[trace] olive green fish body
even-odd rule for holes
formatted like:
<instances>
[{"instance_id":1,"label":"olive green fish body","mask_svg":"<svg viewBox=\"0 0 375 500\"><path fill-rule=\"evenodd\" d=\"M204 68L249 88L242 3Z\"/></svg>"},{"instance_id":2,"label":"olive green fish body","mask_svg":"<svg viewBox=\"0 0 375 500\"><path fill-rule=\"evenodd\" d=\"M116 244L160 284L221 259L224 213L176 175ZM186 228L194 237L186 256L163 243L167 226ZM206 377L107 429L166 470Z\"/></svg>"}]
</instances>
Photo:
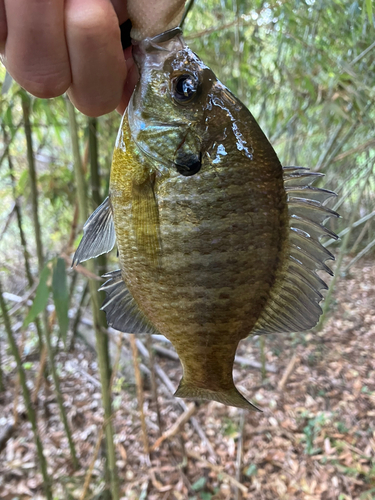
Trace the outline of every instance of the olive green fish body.
<instances>
[{"instance_id":1,"label":"olive green fish body","mask_svg":"<svg viewBox=\"0 0 375 500\"><path fill-rule=\"evenodd\" d=\"M142 42L135 52L141 73L141 80L124 115L116 144L111 173L108 210L101 210L96 218L112 215L118 250L121 270L104 285L108 295L104 307L111 325L127 331L159 331L172 342L182 362L184 374L176 395L212 399L235 406L249 407L249 403L235 389L232 376L233 361L239 341L255 331L288 331L289 312L297 308L300 299L288 283L289 261L299 268L301 261L292 256L289 197L285 173L271 145L246 107L231 94L178 36L169 39ZM311 294L303 288L311 273L296 280L309 301L316 301L318 284L311 288ZM302 175L291 170L292 190ZM303 241L297 245L295 252L305 252ZM114 245L112 228L106 246ZM317 256L312 251L311 259L316 262ZM77 260L84 260L77 250ZM129 324L129 316L136 318Z\"/></svg>"}]
</instances>

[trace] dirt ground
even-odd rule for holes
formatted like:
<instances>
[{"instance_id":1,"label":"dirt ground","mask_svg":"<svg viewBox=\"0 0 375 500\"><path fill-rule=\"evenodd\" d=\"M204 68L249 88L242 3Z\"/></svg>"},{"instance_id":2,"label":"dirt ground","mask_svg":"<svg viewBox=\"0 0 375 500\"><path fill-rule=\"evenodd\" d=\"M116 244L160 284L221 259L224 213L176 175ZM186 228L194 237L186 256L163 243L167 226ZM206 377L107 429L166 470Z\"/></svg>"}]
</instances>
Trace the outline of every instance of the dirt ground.
<instances>
[{"instance_id":1,"label":"dirt ground","mask_svg":"<svg viewBox=\"0 0 375 500\"><path fill-rule=\"evenodd\" d=\"M213 402L196 404L187 401L187 421L178 427L172 427L185 411L158 377L156 405L149 377L144 377L144 414L146 419L148 444L151 449L160 434L172 429L175 433L146 455L134 380L129 374L129 366L121 364L113 383L114 424L119 483L122 499L175 500L193 499L210 500L228 499L366 500L375 499L375 265L369 260L353 267L347 277L340 279L336 287L333 311L322 332L316 333L270 336L265 338L266 361L270 369L262 381L261 369L235 364L234 375L237 387L263 409L263 413L243 411ZM57 361L66 408L80 464L79 470L74 472L51 380L41 385L36 403L40 432L54 486L54 499L78 499L83 495L85 477L90 466L93 470L86 498L105 498L100 495L104 487L102 451L95 455L95 449L103 424L98 370L95 353L82 341L77 341L73 352L58 351ZM1 347L6 391L0 394L0 439L17 412L18 422L0 454L0 496L1 500L43 498L42 479L37 469L36 449L18 385L15 364L3 340ZM29 388L33 391L39 364L39 356L35 351L35 343L25 338L24 356ZM181 375L180 362L155 353L155 362L176 388ZM259 339L249 339L241 343L238 354L249 360L261 360ZM154 339L152 344L171 350L172 346ZM148 362L140 355L141 367L147 372ZM129 337L124 337L123 348L129 352ZM161 431L158 424L157 405L160 411Z\"/></svg>"}]
</instances>

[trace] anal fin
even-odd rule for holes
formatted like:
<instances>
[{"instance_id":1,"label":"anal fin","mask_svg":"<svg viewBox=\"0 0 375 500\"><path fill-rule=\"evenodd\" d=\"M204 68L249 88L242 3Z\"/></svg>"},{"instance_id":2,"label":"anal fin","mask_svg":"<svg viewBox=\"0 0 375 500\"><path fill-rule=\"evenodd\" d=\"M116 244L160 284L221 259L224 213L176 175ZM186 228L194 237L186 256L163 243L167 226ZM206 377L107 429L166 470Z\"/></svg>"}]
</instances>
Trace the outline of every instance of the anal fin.
<instances>
[{"instance_id":1,"label":"anal fin","mask_svg":"<svg viewBox=\"0 0 375 500\"><path fill-rule=\"evenodd\" d=\"M83 226L84 235L73 257L72 266L77 265L81 262L85 261L111 251L115 244L116 237L109 197L107 197L103 202L91 215Z\"/></svg>"},{"instance_id":2,"label":"anal fin","mask_svg":"<svg viewBox=\"0 0 375 500\"><path fill-rule=\"evenodd\" d=\"M122 332L131 333L144 333L157 334L159 333L147 319L138 306L136 302L123 281L121 270L117 270L104 275L105 278L109 278L102 286L99 290L106 292L106 298L101 308L106 313L108 325Z\"/></svg>"}]
</instances>

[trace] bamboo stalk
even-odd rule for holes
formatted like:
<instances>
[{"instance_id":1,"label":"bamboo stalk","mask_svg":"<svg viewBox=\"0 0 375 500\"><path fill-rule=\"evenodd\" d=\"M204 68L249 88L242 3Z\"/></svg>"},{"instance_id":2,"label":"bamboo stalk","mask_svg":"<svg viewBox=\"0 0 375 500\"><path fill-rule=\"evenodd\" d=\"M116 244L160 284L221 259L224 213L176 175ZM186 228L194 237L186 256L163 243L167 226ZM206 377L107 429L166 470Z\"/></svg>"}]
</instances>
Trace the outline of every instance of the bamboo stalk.
<instances>
[{"instance_id":1,"label":"bamboo stalk","mask_svg":"<svg viewBox=\"0 0 375 500\"><path fill-rule=\"evenodd\" d=\"M156 408L157 419L159 430L159 437L163 434L162 422L160 408L158 400L158 394L156 377L154 365L155 361L151 335L147 335L146 346L149 354L149 358L148 363L151 375L151 386L154 400Z\"/></svg>"},{"instance_id":2,"label":"bamboo stalk","mask_svg":"<svg viewBox=\"0 0 375 500\"><path fill-rule=\"evenodd\" d=\"M353 193L357 188L359 183L360 183L363 178L367 178L369 171L372 171L372 166L371 166L366 169L363 169L363 170L358 177L355 182L340 198L337 202L332 208L334 211L338 211L339 209L345 201L349 199Z\"/></svg>"},{"instance_id":3,"label":"bamboo stalk","mask_svg":"<svg viewBox=\"0 0 375 500\"><path fill-rule=\"evenodd\" d=\"M265 336L263 335L261 335L259 339L260 347L261 367L261 374L262 380L265 380L267 375L266 372L266 364L265 345Z\"/></svg>"},{"instance_id":4,"label":"bamboo stalk","mask_svg":"<svg viewBox=\"0 0 375 500\"><path fill-rule=\"evenodd\" d=\"M7 158L8 162L9 175L11 183L12 189L13 199L15 204L14 209L16 213L21 243L23 250L25 265L26 276L28 281L29 287L31 287L34 281L32 276L31 271L29 260L29 253L27 248L27 244L23 229L23 224L21 210L20 206L19 199L16 192L16 184L14 174L14 170L12 158L8 150ZM3 131L4 141L8 141L7 133L4 127Z\"/></svg>"},{"instance_id":5,"label":"bamboo stalk","mask_svg":"<svg viewBox=\"0 0 375 500\"><path fill-rule=\"evenodd\" d=\"M27 386L26 376L22 364L21 356L20 356L17 345L12 333L10 320L5 302L3 298L2 285L0 280L0 306L10 347L17 364L17 368L19 376L28 417L31 424L36 444L38 458L43 478L45 494L48 500L52 500L53 498L51 487L52 483L47 471L47 465L43 450L43 446L39 436L39 433L37 425L37 416L33 405L31 399L28 387Z\"/></svg>"},{"instance_id":6,"label":"bamboo stalk","mask_svg":"<svg viewBox=\"0 0 375 500\"><path fill-rule=\"evenodd\" d=\"M20 380L19 373L15 384L14 396L13 409L13 424L16 428L18 424L18 404L19 398ZM22 329L21 342L20 346L19 347L19 352L24 352L25 340L26 334L25 329Z\"/></svg>"},{"instance_id":7,"label":"bamboo stalk","mask_svg":"<svg viewBox=\"0 0 375 500\"><path fill-rule=\"evenodd\" d=\"M39 369L38 372L34 386L34 390L32 396L32 400L33 404L35 404L37 400L38 394L41 384L43 378L43 374L45 370L45 367L47 359L47 349L45 345L44 345L40 355Z\"/></svg>"},{"instance_id":8,"label":"bamboo stalk","mask_svg":"<svg viewBox=\"0 0 375 500\"><path fill-rule=\"evenodd\" d=\"M89 290L88 283L86 283L83 290L79 304L77 310L73 323L72 328L72 336L69 350L72 351L74 348L75 338L77 334L78 326L80 322L82 314L82 309L84 305L87 294Z\"/></svg>"},{"instance_id":9,"label":"bamboo stalk","mask_svg":"<svg viewBox=\"0 0 375 500\"><path fill-rule=\"evenodd\" d=\"M357 227L363 223L375 217L375 210L361 218L352 224L351 228L353 229ZM347 227L338 234L338 237L341 238L349 232L350 228L351 227ZM324 243L325 248L326 248L338 240L331 239Z\"/></svg>"},{"instance_id":10,"label":"bamboo stalk","mask_svg":"<svg viewBox=\"0 0 375 500\"><path fill-rule=\"evenodd\" d=\"M375 247L375 239L373 239L357 256L352 259L349 263L343 270L343 274L344 274L357 262L364 256L374 247Z\"/></svg>"},{"instance_id":11,"label":"bamboo stalk","mask_svg":"<svg viewBox=\"0 0 375 500\"><path fill-rule=\"evenodd\" d=\"M191 417L190 420L197 433L203 442L206 446L208 452L213 460L216 462L217 458L215 453L209 440L205 434L199 423L195 417ZM171 394L174 394L175 389L171 381L167 375L161 367L156 363L154 365L156 373L165 386ZM142 356L148 360L149 354L146 348L140 340L137 340L136 343L138 349ZM188 406L186 404L181 398L177 398L177 404L181 407L183 411L187 411ZM149 371L146 366L145 368L148 372Z\"/></svg>"},{"instance_id":12,"label":"bamboo stalk","mask_svg":"<svg viewBox=\"0 0 375 500\"><path fill-rule=\"evenodd\" d=\"M111 396L109 387L111 374L108 347L108 340L103 328L106 324L105 315L100 309L97 285L91 278L89 281L89 293L90 293L96 342L99 369L102 393L102 401L105 417L107 424L105 428L106 448L107 452L106 469L110 478L110 487L113 500L119 500L118 484L116 468L116 460L113 428L111 420L112 413L111 402ZM88 203L84 173L79 147L78 130L76 119L75 110L71 103L67 98L66 103L69 116L69 124L73 154L76 185L79 210L79 222L83 225L88 216ZM94 266L92 261L87 261L87 268L94 275Z\"/></svg>"},{"instance_id":13,"label":"bamboo stalk","mask_svg":"<svg viewBox=\"0 0 375 500\"><path fill-rule=\"evenodd\" d=\"M322 151L321 155L319 158L315 168L314 171L320 171L328 156L333 146L336 142L344 127L346 123L346 121L342 120L337 126L332 135L329 139L326 144L326 148Z\"/></svg>"},{"instance_id":14,"label":"bamboo stalk","mask_svg":"<svg viewBox=\"0 0 375 500\"><path fill-rule=\"evenodd\" d=\"M139 366L138 355L138 351L136 342L134 334L130 334L130 342L132 350L137 392L138 406L139 406L143 443L145 456L148 463L150 464L150 458L149 456L150 450L148 438L147 427L143 408L144 404L143 384L140 370Z\"/></svg>"},{"instance_id":15,"label":"bamboo stalk","mask_svg":"<svg viewBox=\"0 0 375 500\"><path fill-rule=\"evenodd\" d=\"M0 392L3 392L5 389L4 383L4 379L2 365L2 343L0 338Z\"/></svg>"},{"instance_id":16,"label":"bamboo stalk","mask_svg":"<svg viewBox=\"0 0 375 500\"><path fill-rule=\"evenodd\" d=\"M21 93L21 98L24 122L25 135L27 150L27 160L29 172L32 206L32 214L35 236L37 257L38 261L39 271L43 270L44 264L44 259L42 247L41 229L38 212L38 198L39 198L37 186L36 172L34 158L32 136L32 130L30 120L30 107L31 103L30 98L23 90Z\"/></svg>"},{"instance_id":17,"label":"bamboo stalk","mask_svg":"<svg viewBox=\"0 0 375 500\"><path fill-rule=\"evenodd\" d=\"M8 155L9 149L14 139L16 134L22 123L23 122L19 122L15 127L13 126L11 130L11 138L6 141L4 141L5 145L2 154L0 158L0 168L4 160Z\"/></svg>"},{"instance_id":18,"label":"bamboo stalk","mask_svg":"<svg viewBox=\"0 0 375 500\"><path fill-rule=\"evenodd\" d=\"M371 225L371 220L368 220L363 227L355 242L350 250L349 254L355 254L358 247L362 241L366 233ZM345 273L345 268L344 271Z\"/></svg>"},{"instance_id":19,"label":"bamboo stalk","mask_svg":"<svg viewBox=\"0 0 375 500\"><path fill-rule=\"evenodd\" d=\"M34 152L32 138L32 131L30 119L30 99L26 92L22 92L21 95L25 132L27 151L27 156L31 190L32 194L32 212L34 227L39 273L41 273L44 267L44 263L43 248L41 234L41 229L38 212L38 198L37 179L34 158ZM73 441L64 406L63 398L61 393L59 380L55 364L50 332L50 328L48 320L47 312L45 309L43 317L45 336L50 368L55 387L55 391L61 417L67 437L69 445L73 466L76 470L78 467L78 462Z\"/></svg>"},{"instance_id":20,"label":"bamboo stalk","mask_svg":"<svg viewBox=\"0 0 375 500\"><path fill-rule=\"evenodd\" d=\"M16 191L16 184L14 174L14 169L12 159L8 148L7 152L8 164L9 172L11 183L17 221L20 237L21 244L23 251L24 260L25 266L25 270L29 288L33 288L34 280L32 276L31 271L29 260L29 253L27 247L27 243L25 235L23 229L23 220L21 208L18 197ZM36 327L38 337L39 349L41 353L43 349L43 334L39 318L35 318L34 322ZM3 128L4 141L8 140L7 134L5 128Z\"/></svg>"},{"instance_id":21,"label":"bamboo stalk","mask_svg":"<svg viewBox=\"0 0 375 500\"><path fill-rule=\"evenodd\" d=\"M86 474L84 483L83 490L80 496L80 500L84 500L86 497L89 487L95 463L99 453L103 437L105 423L103 423L103 425L100 429L99 433L95 447L88 470Z\"/></svg>"},{"instance_id":22,"label":"bamboo stalk","mask_svg":"<svg viewBox=\"0 0 375 500\"><path fill-rule=\"evenodd\" d=\"M335 275L331 281L329 289L325 298L323 308L323 312L318 323L317 328L318 330L322 328L328 312L330 304L337 280L340 275L341 266L345 255L351 234L354 224L355 219L357 215L360 205L362 201L362 195L368 183L369 179L372 174L373 168L369 169L368 170L367 175L362 184L357 195L358 196L354 208L351 213L348 226L347 231L340 247L339 254L338 253L337 263L335 267ZM374 167L375 163L374 162L373 167Z\"/></svg>"},{"instance_id":23,"label":"bamboo stalk","mask_svg":"<svg viewBox=\"0 0 375 500\"><path fill-rule=\"evenodd\" d=\"M237 445L236 469L236 480L241 484L242 468L243 450L244 434L245 414L245 410L241 408L240 412L239 433ZM235 486L235 500L241 500L242 496L240 490L236 484Z\"/></svg>"},{"instance_id":24,"label":"bamboo stalk","mask_svg":"<svg viewBox=\"0 0 375 500\"><path fill-rule=\"evenodd\" d=\"M361 114L353 124L352 124L344 135L340 142L337 143L335 147L322 164L321 169L324 170L333 160L337 156L341 150L343 146L347 144L348 140L352 135L365 115L366 116L369 110L373 104L372 100L367 105Z\"/></svg>"}]
</instances>

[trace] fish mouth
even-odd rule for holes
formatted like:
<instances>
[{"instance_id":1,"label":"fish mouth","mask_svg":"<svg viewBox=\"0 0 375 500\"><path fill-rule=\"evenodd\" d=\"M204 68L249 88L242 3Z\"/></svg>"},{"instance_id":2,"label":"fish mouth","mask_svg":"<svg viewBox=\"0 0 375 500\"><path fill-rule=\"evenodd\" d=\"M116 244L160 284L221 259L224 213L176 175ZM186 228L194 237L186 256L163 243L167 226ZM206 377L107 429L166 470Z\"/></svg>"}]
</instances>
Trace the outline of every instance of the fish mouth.
<instances>
[{"instance_id":1,"label":"fish mouth","mask_svg":"<svg viewBox=\"0 0 375 500\"><path fill-rule=\"evenodd\" d=\"M171 52L183 49L186 45L182 37L182 32L181 28L177 27L159 34L151 38L146 38L142 40L132 40L133 48L133 57L140 70L145 59L153 60L153 64L163 65L165 59ZM151 56L152 52L155 55Z\"/></svg>"},{"instance_id":2,"label":"fish mouth","mask_svg":"<svg viewBox=\"0 0 375 500\"><path fill-rule=\"evenodd\" d=\"M157 44L166 42L170 40L176 36L182 35L182 30L180 27L176 27L161 33L151 38L145 39L148 40L150 44Z\"/></svg>"}]
</instances>

